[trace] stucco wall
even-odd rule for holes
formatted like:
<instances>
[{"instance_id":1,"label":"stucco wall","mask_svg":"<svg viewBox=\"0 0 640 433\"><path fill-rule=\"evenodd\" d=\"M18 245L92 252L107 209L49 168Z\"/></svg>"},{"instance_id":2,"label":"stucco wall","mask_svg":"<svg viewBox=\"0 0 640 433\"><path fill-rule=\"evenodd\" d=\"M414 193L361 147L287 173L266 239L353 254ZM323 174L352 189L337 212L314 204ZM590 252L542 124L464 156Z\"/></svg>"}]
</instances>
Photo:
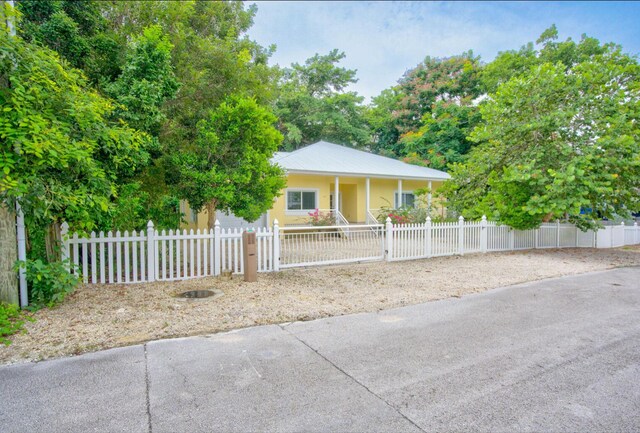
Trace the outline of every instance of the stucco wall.
<instances>
[{"instance_id":1,"label":"stucco wall","mask_svg":"<svg viewBox=\"0 0 640 433\"><path fill-rule=\"evenodd\" d=\"M17 259L17 249L15 219L15 215L7 210L4 206L0 205L0 300L9 303L18 304L19 298L17 273L12 269Z\"/></svg>"}]
</instances>

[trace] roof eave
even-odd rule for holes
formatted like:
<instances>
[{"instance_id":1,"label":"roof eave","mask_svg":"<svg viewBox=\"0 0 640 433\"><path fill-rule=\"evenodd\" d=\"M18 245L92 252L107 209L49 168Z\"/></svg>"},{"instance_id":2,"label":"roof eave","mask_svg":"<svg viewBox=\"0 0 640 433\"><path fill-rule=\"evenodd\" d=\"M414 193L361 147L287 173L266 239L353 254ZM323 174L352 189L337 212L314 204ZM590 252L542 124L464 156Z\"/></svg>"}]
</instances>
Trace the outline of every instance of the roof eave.
<instances>
[{"instance_id":1,"label":"roof eave","mask_svg":"<svg viewBox=\"0 0 640 433\"><path fill-rule=\"evenodd\" d=\"M437 181L445 181L450 179L450 177L429 177L407 176L385 175L369 173L356 173L336 172L320 171L304 170L286 169L284 170L289 174L307 174L312 175L333 176L356 177L366 178L367 177L372 178L391 179L414 180Z\"/></svg>"}]
</instances>

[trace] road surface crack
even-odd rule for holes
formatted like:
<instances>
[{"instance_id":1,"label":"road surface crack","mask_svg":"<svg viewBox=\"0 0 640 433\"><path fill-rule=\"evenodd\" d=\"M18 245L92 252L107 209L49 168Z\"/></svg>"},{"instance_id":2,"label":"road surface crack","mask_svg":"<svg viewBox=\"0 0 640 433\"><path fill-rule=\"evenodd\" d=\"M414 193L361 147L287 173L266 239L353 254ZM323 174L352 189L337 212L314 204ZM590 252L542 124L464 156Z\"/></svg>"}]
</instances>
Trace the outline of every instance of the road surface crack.
<instances>
[{"instance_id":1,"label":"road surface crack","mask_svg":"<svg viewBox=\"0 0 640 433\"><path fill-rule=\"evenodd\" d=\"M148 429L148 433L152 433L152 426L150 404L150 384L148 364L147 344L143 344L144 351L145 367L145 371L146 405L147 423Z\"/></svg>"},{"instance_id":2,"label":"road surface crack","mask_svg":"<svg viewBox=\"0 0 640 433\"><path fill-rule=\"evenodd\" d=\"M425 432L426 431L404 414L396 407L376 393L364 384L337 365L313 347L308 344L297 336L286 329L286 325L279 325L281 329L318 355L319 357L323 359L337 370L354 382L363 388L374 397L382 402L390 408L401 417L414 426L421 432Z\"/></svg>"}]
</instances>

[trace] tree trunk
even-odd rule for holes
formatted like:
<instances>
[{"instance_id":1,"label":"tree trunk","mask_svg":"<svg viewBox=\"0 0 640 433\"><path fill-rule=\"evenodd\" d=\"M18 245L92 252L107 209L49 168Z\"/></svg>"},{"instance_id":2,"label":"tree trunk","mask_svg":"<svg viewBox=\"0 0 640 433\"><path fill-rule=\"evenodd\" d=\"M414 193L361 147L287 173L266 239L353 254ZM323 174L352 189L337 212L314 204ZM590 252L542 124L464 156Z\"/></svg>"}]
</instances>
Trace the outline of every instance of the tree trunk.
<instances>
[{"instance_id":1,"label":"tree trunk","mask_svg":"<svg viewBox=\"0 0 640 433\"><path fill-rule=\"evenodd\" d=\"M58 261L61 259L60 250L61 242L61 238L60 223L53 223L47 226L45 237L45 243L47 259L50 263Z\"/></svg>"},{"instance_id":2,"label":"tree trunk","mask_svg":"<svg viewBox=\"0 0 640 433\"><path fill-rule=\"evenodd\" d=\"M208 229L214 229L215 225L216 217L216 213L217 201L213 200L208 203L207 203L206 207L208 216L207 223Z\"/></svg>"}]
</instances>

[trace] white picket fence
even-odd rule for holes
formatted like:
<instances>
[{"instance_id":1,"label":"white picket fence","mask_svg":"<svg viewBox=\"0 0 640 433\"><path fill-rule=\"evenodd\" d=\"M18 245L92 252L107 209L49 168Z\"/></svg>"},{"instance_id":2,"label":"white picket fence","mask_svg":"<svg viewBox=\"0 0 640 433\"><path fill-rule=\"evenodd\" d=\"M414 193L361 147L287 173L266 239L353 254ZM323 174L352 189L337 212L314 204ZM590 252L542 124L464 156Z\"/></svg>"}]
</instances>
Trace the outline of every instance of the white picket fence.
<instances>
[{"instance_id":1,"label":"white picket fence","mask_svg":"<svg viewBox=\"0 0 640 433\"><path fill-rule=\"evenodd\" d=\"M640 244L640 228L636 223L632 226L608 226L600 230L583 232L570 223L545 223L537 229L521 231L483 219L479 221L465 221L461 216L458 222L432 223L429 218L424 224L393 225L389 218L384 226L380 224L319 227L279 227L276 219L273 228L252 229L256 232L258 272L268 272L286 268L380 260L395 261L471 253L528 249L589 247L606 248ZM62 255L71 262L70 271L80 273L85 283L133 283L177 280L220 275L224 269L239 274L244 272L242 234L245 229L223 229L217 221L213 230L195 231L177 230L157 231L150 221L146 231L91 233L89 237L80 237L77 232L70 236L66 222L62 227L63 248Z\"/></svg>"},{"instance_id":2,"label":"white picket fence","mask_svg":"<svg viewBox=\"0 0 640 433\"><path fill-rule=\"evenodd\" d=\"M386 225L387 250L386 259L392 261L418 259L450 255L461 255L468 253L553 248L608 248L640 244L640 228L636 222L633 226L625 226L623 222L620 226L608 226L595 232L591 230L584 232L572 224L556 222L542 224L539 228L530 230L515 230L507 226L487 221L485 217L480 221L466 221L461 216L458 222L432 223L429 217L424 224L393 225L388 218Z\"/></svg>"},{"instance_id":3,"label":"white picket fence","mask_svg":"<svg viewBox=\"0 0 640 433\"><path fill-rule=\"evenodd\" d=\"M235 229L223 230L217 222L214 229L199 231L176 230L162 231L155 230L150 220L146 231L96 233L92 231L89 237L83 238L76 233L69 236L67 223L62 225L62 235L63 241L62 258L71 260L71 269L79 271L85 283L134 283L158 281L168 281L219 275L222 270L229 270L235 273L244 273L242 234L243 230ZM266 228L256 228L256 234L258 271L263 272L277 270L278 260L274 260L274 231Z\"/></svg>"}]
</instances>

